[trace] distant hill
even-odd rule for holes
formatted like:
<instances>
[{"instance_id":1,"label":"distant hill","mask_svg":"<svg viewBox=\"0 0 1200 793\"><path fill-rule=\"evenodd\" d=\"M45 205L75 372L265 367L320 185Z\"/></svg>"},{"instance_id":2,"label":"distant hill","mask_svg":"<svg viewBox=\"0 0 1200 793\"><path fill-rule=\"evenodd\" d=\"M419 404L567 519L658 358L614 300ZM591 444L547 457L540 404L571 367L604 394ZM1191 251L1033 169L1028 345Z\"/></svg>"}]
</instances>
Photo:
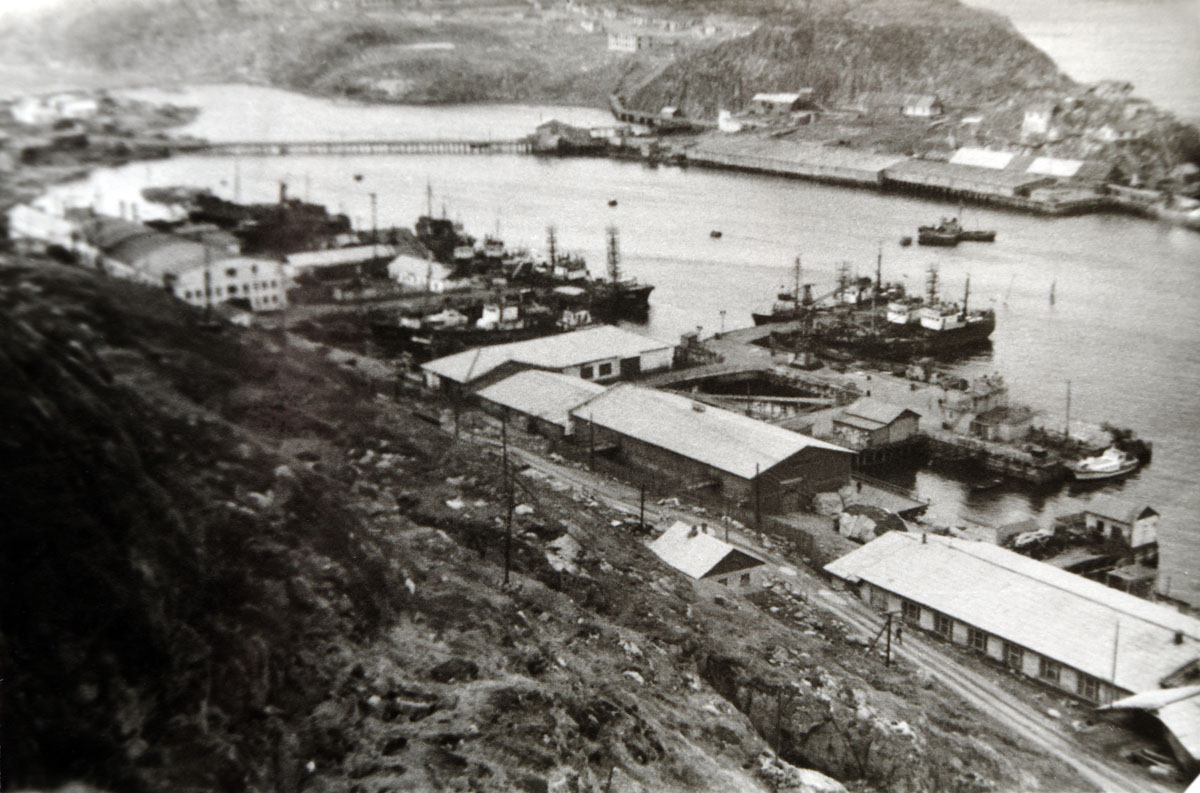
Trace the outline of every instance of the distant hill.
<instances>
[{"instance_id":1,"label":"distant hill","mask_svg":"<svg viewBox=\"0 0 1200 793\"><path fill-rule=\"evenodd\" d=\"M718 108L739 109L756 93L811 87L822 102L846 101L865 91L936 93L944 102L964 104L983 103L1034 90L1058 90L1072 85L1050 58L1023 38L1007 20L990 13L967 8L954 0L911 0L904 2L820 3L809 13L792 13L763 25L747 36L698 48L681 56L647 84L638 87L627 97L633 105L651 109L669 105L682 106L688 114L713 116Z\"/></svg>"}]
</instances>

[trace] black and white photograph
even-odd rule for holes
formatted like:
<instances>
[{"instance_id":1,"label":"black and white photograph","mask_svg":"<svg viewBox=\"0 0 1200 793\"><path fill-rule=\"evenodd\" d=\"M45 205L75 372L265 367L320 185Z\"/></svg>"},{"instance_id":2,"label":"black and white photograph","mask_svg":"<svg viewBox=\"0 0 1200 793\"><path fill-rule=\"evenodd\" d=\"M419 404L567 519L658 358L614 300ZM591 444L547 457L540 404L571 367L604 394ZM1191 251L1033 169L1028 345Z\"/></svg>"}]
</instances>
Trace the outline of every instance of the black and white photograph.
<instances>
[{"instance_id":1,"label":"black and white photograph","mask_svg":"<svg viewBox=\"0 0 1200 793\"><path fill-rule=\"evenodd\" d=\"M1200 793L1200 0L0 0L0 790L56 793Z\"/></svg>"}]
</instances>

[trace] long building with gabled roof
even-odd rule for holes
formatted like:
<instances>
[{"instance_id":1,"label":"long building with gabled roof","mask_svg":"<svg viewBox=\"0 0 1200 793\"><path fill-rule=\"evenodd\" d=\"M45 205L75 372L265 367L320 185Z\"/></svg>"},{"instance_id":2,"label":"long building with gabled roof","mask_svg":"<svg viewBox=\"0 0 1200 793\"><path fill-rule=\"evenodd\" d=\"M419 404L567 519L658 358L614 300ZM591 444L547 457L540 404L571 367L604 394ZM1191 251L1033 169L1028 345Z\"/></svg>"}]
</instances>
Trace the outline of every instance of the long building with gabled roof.
<instances>
[{"instance_id":1,"label":"long building with gabled roof","mask_svg":"<svg viewBox=\"0 0 1200 793\"><path fill-rule=\"evenodd\" d=\"M805 507L814 493L835 490L848 483L853 453L847 449L736 413L697 402L683 395L620 383L571 411L576 441L612 453L623 462L654 471L683 490L713 489L724 497L766 511L789 511Z\"/></svg>"},{"instance_id":2,"label":"long building with gabled roof","mask_svg":"<svg viewBox=\"0 0 1200 793\"><path fill-rule=\"evenodd\" d=\"M1200 660L1200 621L1166 606L1147 601L988 543L935 535L890 532L826 566L825 570L849 583L872 607L900 613L905 621L972 648L1054 688L1095 703L1106 704L1127 695L1166 686L1174 675Z\"/></svg>"}]
</instances>

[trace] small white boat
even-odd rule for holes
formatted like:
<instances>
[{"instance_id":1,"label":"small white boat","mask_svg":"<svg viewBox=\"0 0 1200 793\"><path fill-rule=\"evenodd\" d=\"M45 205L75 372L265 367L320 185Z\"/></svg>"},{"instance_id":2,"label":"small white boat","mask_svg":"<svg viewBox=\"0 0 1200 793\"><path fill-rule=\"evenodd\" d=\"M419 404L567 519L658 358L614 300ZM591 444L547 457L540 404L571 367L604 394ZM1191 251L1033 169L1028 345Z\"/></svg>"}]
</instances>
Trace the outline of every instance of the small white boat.
<instances>
[{"instance_id":1,"label":"small white boat","mask_svg":"<svg viewBox=\"0 0 1200 793\"><path fill-rule=\"evenodd\" d=\"M1141 462L1135 457L1115 447L1109 447L1101 455L1083 459L1067 465L1075 479L1080 481L1105 479L1125 475L1137 469Z\"/></svg>"}]
</instances>

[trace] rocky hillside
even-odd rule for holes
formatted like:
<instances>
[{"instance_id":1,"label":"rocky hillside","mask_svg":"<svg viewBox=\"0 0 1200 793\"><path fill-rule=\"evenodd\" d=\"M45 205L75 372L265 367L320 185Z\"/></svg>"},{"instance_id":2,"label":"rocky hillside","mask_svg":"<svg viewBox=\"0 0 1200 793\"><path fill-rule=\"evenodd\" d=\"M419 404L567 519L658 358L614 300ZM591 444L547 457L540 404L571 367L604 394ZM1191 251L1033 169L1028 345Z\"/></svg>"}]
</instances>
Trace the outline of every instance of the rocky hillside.
<instances>
[{"instance_id":1,"label":"rocky hillside","mask_svg":"<svg viewBox=\"0 0 1200 793\"><path fill-rule=\"evenodd\" d=\"M434 427L439 407L365 360L332 361L328 351L268 333L215 325L161 293L56 264L0 258L0 403L6 416L0 500L5 506L0 573L0 661L5 671L4 777L8 787L52 786L74 778L115 791L199 790L360 791L386 790L609 791L840 789L819 776L797 789L798 765L816 769L860 790L1078 789L1079 780L911 669L885 666L822 610L779 585L755 601L705 600L645 550L642 537L584 494L519 474L510 586L503 586L505 505L496 450Z\"/></svg>"},{"instance_id":2,"label":"rocky hillside","mask_svg":"<svg viewBox=\"0 0 1200 793\"><path fill-rule=\"evenodd\" d=\"M944 102L960 104L984 103L1031 90L1057 90L1070 84L1050 58L1027 41L1002 17L962 6L957 0L910 0L900 3L877 0L849 3L817 0L806 13L793 12L766 23L747 36L696 49L683 55L649 83L632 89L631 103L642 107L683 106L689 114L713 117L719 107L739 111L755 93L813 87L819 100L830 104L849 100L866 91L936 93Z\"/></svg>"}]
</instances>

